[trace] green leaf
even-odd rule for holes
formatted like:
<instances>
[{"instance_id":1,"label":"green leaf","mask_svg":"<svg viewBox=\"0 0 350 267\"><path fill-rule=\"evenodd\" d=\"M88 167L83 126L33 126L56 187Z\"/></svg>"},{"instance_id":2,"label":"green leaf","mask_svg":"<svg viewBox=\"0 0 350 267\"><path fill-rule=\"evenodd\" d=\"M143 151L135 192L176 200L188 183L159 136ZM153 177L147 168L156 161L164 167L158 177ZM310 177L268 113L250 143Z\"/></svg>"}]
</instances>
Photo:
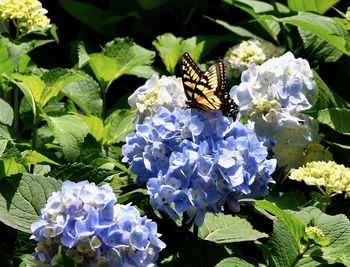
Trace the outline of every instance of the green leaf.
<instances>
[{"instance_id":1,"label":"green leaf","mask_svg":"<svg viewBox=\"0 0 350 267\"><path fill-rule=\"evenodd\" d=\"M99 86L96 81L89 76L82 75L79 79L73 81L67 85L62 89L62 93L70 99L80 108L87 114L92 114L97 116L101 116L102 112L102 106L101 91Z\"/></svg>"},{"instance_id":2,"label":"green leaf","mask_svg":"<svg viewBox=\"0 0 350 267\"><path fill-rule=\"evenodd\" d=\"M4 41L4 38L0 38L0 73L11 73L13 72L15 68L12 60L9 53L6 45Z\"/></svg>"},{"instance_id":3,"label":"green leaf","mask_svg":"<svg viewBox=\"0 0 350 267\"><path fill-rule=\"evenodd\" d=\"M81 68L88 62L90 58L86 50L83 42L79 42L78 47L78 67Z\"/></svg>"},{"instance_id":4,"label":"green leaf","mask_svg":"<svg viewBox=\"0 0 350 267\"><path fill-rule=\"evenodd\" d=\"M89 133L98 141L102 141L102 140L108 133L108 129L107 127L105 128L104 124L102 119L98 117L90 115L84 115L78 114L79 117L84 120L84 121L89 128Z\"/></svg>"},{"instance_id":5,"label":"green leaf","mask_svg":"<svg viewBox=\"0 0 350 267\"><path fill-rule=\"evenodd\" d=\"M219 262L215 267L253 267L255 266L247 262L242 259L234 257L229 257L231 258L227 258Z\"/></svg>"},{"instance_id":6,"label":"green leaf","mask_svg":"<svg viewBox=\"0 0 350 267\"><path fill-rule=\"evenodd\" d=\"M45 163L55 165L60 165L60 164L50 159L44 155L36 151L32 150L27 150L21 153L23 157L25 162L28 164L34 164Z\"/></svg>"},{"instance_id":7,"label":"green leaf","mask_svg":"<svg viewBox=\"0 0 350 267\"><path fill-rule=\"evenodd\" d=\"M294 216L288 212L282 210L272 203L269 202L265 200L258 200L260 201L256 201L256 206L272 214L285 226L293 240L297 248L301 249L301 240L304 235L304 230L305 226L303 221L299 218L295 216Z\"/></svg>"},{"instance_id":8,"label":"green leaf","mask_svg":"<svg viewBox=\"0 0 350 267\"><path fill-rule=\"evenodd\" d=\"M146 49L136 44L132 39L128 38L116 38L116 39L106 44L106 45L103 49L102 53L95 53L90 55L89 64L96 76L105 91L107 91L112 82L121 76L125 74L132 74L133 68L146 65L150 65L153 61L155 54L154 52Z\"/></svg>"},{"instance_id":9,"label":"green leaf","mask_svg":"<svg viewBox=\"0 0 350 267\"><path fill-rule=\"evenodd\" d=\"M159 76L162 74L164 74L164 71L160 70L157 69L152 66L137 66L130 70L128 74L133 75L140 78L148 79L153 75L155 74Z\"/></svg>"},{"instance_id":10,"label":"green leaf","mask_svg":"<svg viewBox=\"0 0 350 267\"><path fill-rule=\"evenodd\" d=\"M63 181L69 180L75 182L86 180L98 184L102 182L109 177L117 173L116 171L97 168L94 166L81 163L71 163L73 164L68 164L60 166L51 171L49 175Z\"/></svg>"},{"instance_id":11,"label":"green leaf","mask_svg":"<svg viewBox=\"0 0 350 267\"><path fill-rule=\"evenodd\" d=\"M115 27L118 23L127 18L132 16L136 16L136 12L131 12L127 14L123 15L117 15L110 11L99 8L98 6L87 3L81 1L63 0L58 0L61 5L69 14L97 32L107 37L115 35Z\"/></svg>"},{"instance_id":12,"label":"green leaf","mask_svg":"<svg viewBox=\"0 0 350 267\"><path fill-rule=\"evenodd\" d=\"M119 142L125 141L125 138L127 134L131 132L134 128L134 121L133 119L136 114L136 112L131 110L123 109L118 109L111 114L106 118L105 123L106 127L109 127L108 134L105 138L106 141L107 139L107 144L113 144Z\"/></svg>"},{"instance_id":13,"label":"green leaf","mask_svg":"<svg viewBox=\"0 0 350 267\"><path fill-rule=\"evenodd\" d=\"M314 12L319 14L323 14L341 0L288 0L288 7L292 10L296 12L301 11L307 11Z\"/></svg>"},{"instance_id":14,"label":"green leaf","mask_svg":"<svg viewBox=\"0 0 350 267\"><path fill-rule=\"evenodd\" d=\"M37 220L41 210L45 205L47 200L53 192L59 191L61 186L61 182L56 180L53 178L30 174L26 174L13 176L6 180L2 180L2 185L0 188L0 221L11 227L27 233L31 233L30 225Z\"/></svg>"},{"instance_id":15,"label":"green leaf","mask_svg":"<svg viewBox=\"0 0 350 267\"><path fill-rule=\"evenodd\" d=\"M75 87L77 81L83 81L89 78L86 74L81 72L69 69L64 69L56 68L45 72L42 78L46 85L45 89L42 94L40 103L42 107L47 104L49 100L57 95L61 91L68 86L72 86ZM71 87L68 91L67 95L71 96L70 91ZM83 89L79 88L79 92ZM80 101L80 103L84 101Z\"/></svg>"},{"instance_id":16,"label":"green leaf","mask_svg":"<svg viewBox=\"0 0 350 267\"><path fill-rule=\"evenodd\" d=\"M272 5L268 3L262 1L248 0L224 0L224 2L228 3L237 7L244 11L253 17L256 21L256 22L260 24L267 33L276 41L278 40L277 37L280 31L280 26L275 22L270 22L260 15L265 14L269 14L275 10ZM288 10L284 5L279 4L277 5L279 12L288 12Z\"/></svg>"},{"instance_id":17,"label":"green leaf","mask_svg":"<svg viewBox=\"0 0 350 267\"><path fill-rule=\"evenodd\" d=\"M166 3L173 1L171 0L137 0L138 3L141 7L142 8L146 10L152 10L157 8L161 6L161 5L168 4Z\"/></svg>"},{"instance_id":18,"label":"green leaf","mask_svg":"<svg viewBox=\"0 0 350 267\"><path fill-rule=\"evenodd\" d=\"M295 26L311 32L332 45L348 56L350 56L349 45L350 47L350 39L349 32L344 29L331 18L311 13L305 12L299 12L299 14L294 16L279 18L272 16L264 16L265 19L269 19L293 25Z\"/></svg>"},{"instance_id":19,"label":"green leaf","mask_svg":"<svg viewBox=\"0 0 350 267\"><path fill-rule=\"evenodd\" d=\"M330 90L320 77L314 71L314 76L316 83L318 87L318 97L316 103L308 110L302 112L307 114L317 119L321 123L325 124L329 126L335 130L344 134L350 134L350 104L348 103L338 95L334 92Z\"/></svg>"},{"instance_id":20,"label":"green leaf","mask_svg":"<svg viewBox=\"0 0 350 267\"><path fill-rule=\"evenodd\" d=\"M80 144L83 142L84 138L88 132L88 127L82 119L75 115L66 115L58 117L52 117L50 116L46 118L50 129L53 133L56 142L62 146L64 154L68 160L74 160L79 155L80 151Z\"/></svg>"},{"instance_id":21,"label":"green leaf","mask_svg":"<svg viewBox=\"0 0 350 267\"><path fill-rule=\"evenodd\" d=\"M259 39L260 37L242 27L231 25L228 23L224 21L217 19L212 18L207 16L204 16L204 17L217 24L222 26L233 33L240 37L244 37L250 39ZM241 41L241 39L237 39L237 43L239 41Z\"/></svg>"},{"instance_id":22,"label":"green leaf","mask_svg":"<svg viewBox=\"0 0 350 267\"><path fill-rule=\"evenodd\" d=\"M7 102L0 98L0 122L8 125L11 126L13 121L13 110L12 108Z\"/></svg>"},{"instance_id":23,"label":"green leaf","mask_svg":"<svg viewBox=\"0 0 350 267\"><path fill-rule=\"evenodd\" d=\"M229 243L245 241L252 241L256 240L260 238L268 237L268 235L253 229L249 222L247 220L240 218L236 216L226 215L220 213L216 215L211 213L207 213L203 225L199 229L198 234L200 238L222 244L225 243Z\"/></svg>"},{"instance_id":24,"label":"green leaf","mask_svg":"<svg viewBox=\"0 0 350 267\"><path fill-rule=\"evenodd\" d=\"M165 34L158 36L157 37L152 43L155 47L159 54L163 62L166 67L166 69L169 73L174 74L175 72L175 68L179 60L183 53L183 49L182 44L183 38L177 37L172 34L173 33L165 33Z\"/></svg>"},{"instance_id":25,"label":"green leaf","mask_svg":"<svg viewBox=\"0 0 350 267\"><path fill-rule=\"evenodd\" d=\"M321 39L314 34L301 28L298 28L299 32L304 44L305 53L308 55L309 61L314 58L318 60L321 60L327 62L336 62L343 54L342 52L326 41L322 39Z\"/></svg>"},{"instance_id":26,"label":"green leaf","mask_svg":"<svg viewBox=\"0 0 350 267\"><path fill-rule=\"evenodd\" d=\"M10 139L3 139L0 144L1 144L0 170L0 178L7 177L14 174L22 173L26 172L26 165L24 159L15 145Z\"/></svg>"}]
</instances>

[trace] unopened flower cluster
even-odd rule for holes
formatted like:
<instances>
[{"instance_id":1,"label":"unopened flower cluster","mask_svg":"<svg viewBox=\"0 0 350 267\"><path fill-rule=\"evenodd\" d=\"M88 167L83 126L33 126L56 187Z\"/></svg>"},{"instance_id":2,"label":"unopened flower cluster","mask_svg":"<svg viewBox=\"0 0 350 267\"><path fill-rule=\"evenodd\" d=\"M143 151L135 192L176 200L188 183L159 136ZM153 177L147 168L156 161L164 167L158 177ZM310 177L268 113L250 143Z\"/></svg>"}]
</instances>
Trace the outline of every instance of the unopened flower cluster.
<instances>
[{"instance_id":1,"label":"unopened flower cluster","mask_svg":"<svg viewBox=\"0 0 350 267\"><path fill-rule=\"evenodd\" d=\"M290 179L298 181L304 181L308 185L317 186L322 193L327 196L333 196L345 192L345 196L348 197L350 196L350 169L341 164L338 164L333 161L323 162L325 161L316 161L308 163L303 167L296 169L291 169Z\"/></svg>"},{"instance_id":2,"label":"unopened flower cluster","mask_svg":"<svg viewBox=\"0 0 350 267\"><path fill-rule=\"evenodd\" d=\"M34 0L2 0L0 3L0 17L2 21L12 20L18 28L22 31L30 32L44 29L50 27L50 19L46 16L47 10L43 8L41 2Z\"/></svg>"},{"instance_id":3,"label":"unopened flower cluster","mask_svg":"<svg viewBox=\"0 0 350 267\"><path fill-rule=\"evenodd\" d=\"M111 186L105 185L99 187L92 183L85 181L77 183L66 181L63 185L61 191L53 193L46 205L41 211L40 219L32 225L31 229L33 233L32 238L39 242L33 254L36 266L54 266L57 259L58 246L62 245L65 253L76 261L89 266L153 266L158 256L158 252L166 246L159 238L156 223L140 215L137 209L129 205L118 205Z\"/></svg>"},{"instance_id":4,"label":"unopened flower cluster","mask_svg":"<svg viewBox=\"0 0 350 267\"><path fill-rule=\"evenodd\" d=\"M301 58L296 59L291 52L287 52L281 57L270 59L261 65L251 65L247 70L242 73L240 85L232 87L230 95L239 106L239 117L247 115L254 126L255 131L259 137L267 138L280 167L285 166L289 168L301 166L307 158L309 160L312 155L305 155L309 151L306 147L312 143L318 143L318 126L317 121L308 116L301 113L301 111L308 109L314 104L317 96L317 88L313 78L313 74L307 61ZM318 146L318 149L325 150L322 146ZM322 154L321 150L318 155Z\"/></svg>"},{"instance_id":5,"label":"unopened flower cluster","mask_svg":"<svg viewBox=\"0 0 350 267\"><path fill-rule=\"evenodd\" d=\"M181 78L177 78L174 76L166 77L168 76L163 76L159 78L154 74L145 84L136 89L134 93L128 98L128 102L131 107L132 108L137 110L140 123L144 117L154 115L158 107L161 106L165 107L170 110L174 110L176 108L186 108L186 98Z\"/></svg>"},{"instance_id":6,"label":"unopened flower cluster","mask_svg":"<svg viewBox=\"0 0 350 267\"><path fill-rule=\"evenodd\" d=\"M284 49L280 47L277 47L271 43L266 41L254 40L247 40L249 41L244 41L237 45L232 47L226 53L224 60L229 75L235 77L239 77L243 71L247 69L252 64L260 65L270 58L277 57L281 56L284 52Z\"/></svg>"},{"instance_id":7,"label":"unopened flower cluster","mask_svg":"<svg viewBox=\"0 0 350 267\"><path fill-rule=\"evenodd\" d=\"M128 135L126 139L126 143L122 148L124 156L123 161L129 163L132 171L138 176L138 184L147 184L148 192L151 197L150 202L154 207L167 213L172 219L176 220L185 212L190 220L194 219L196 225L201 225L206 212L218 212L224 203L228 203L229 207L235 211L239 210L238 200L242 198L258 198L267 195L268 183L272 182L271 175L275 168L275 160L267 160L268 150L258 139L255 134L250 128L231 118L224 117L220 111L204 112L193 109L177 109L173 111L160 107L154 116L145 118L142 124L136 125L136 132Z\"/></svg>"}]
</instances>

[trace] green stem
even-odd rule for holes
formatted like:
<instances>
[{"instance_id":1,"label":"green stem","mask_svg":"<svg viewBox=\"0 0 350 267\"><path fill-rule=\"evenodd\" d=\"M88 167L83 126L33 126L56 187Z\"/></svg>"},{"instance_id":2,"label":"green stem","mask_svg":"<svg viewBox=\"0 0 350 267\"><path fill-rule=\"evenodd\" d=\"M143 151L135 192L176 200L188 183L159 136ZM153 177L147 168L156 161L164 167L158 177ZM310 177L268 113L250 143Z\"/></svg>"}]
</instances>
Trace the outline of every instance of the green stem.
<instances>
[{"instance_id":1,"label":"green stem","mask_svg":"<svg viewBox=\"0 0 350 267\"><path fill-rule=\"evenodd\" d=\"M38 117L36 114L34 117L33 129L32 140L31 149L34 150L36 149L36 143L37 135L38 121Z\"/></svg>"},{"instance_id":2,"label":"green stem","mask_svg":"<svg viewBox=\"0 0 350 267\"><path fill-rule=\"evenodd\" d=\"M102 112L101 116L102 114L102 119L106 118L105 117L106 109L106 91L104 90L102 90Z\"/></svg>"},{"instance_id":3,"label":"green stem","mask_svg":"<svg viewBox=\"0 0 350 267\"><path fill-rule=\"evenodd\" d=\"M19 90L17 86L14 89L14 122L13 127L14 125L15 130L18 130L19 117Z\"/></svg>"}]
</instances>

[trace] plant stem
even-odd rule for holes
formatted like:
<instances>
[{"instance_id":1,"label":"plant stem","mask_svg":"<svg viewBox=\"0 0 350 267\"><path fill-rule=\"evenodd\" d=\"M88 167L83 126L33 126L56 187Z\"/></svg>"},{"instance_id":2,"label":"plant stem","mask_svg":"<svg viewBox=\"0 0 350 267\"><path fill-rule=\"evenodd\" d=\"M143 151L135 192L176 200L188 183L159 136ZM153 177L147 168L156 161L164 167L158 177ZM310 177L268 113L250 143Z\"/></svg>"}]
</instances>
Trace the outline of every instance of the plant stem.
<instances>
[{"instance_id":1,"label":"plant stem","mask_svg":"<svg viewBox=\"0 0 350 267\"><path fill-rule=\"evenodd\" d=\"M36 144L37 134L38 120L38 116L36 115L35 114L34 119L33 127L32 142L31 149L34 150L36 149Z\"/></svg>"},{"instance_id":2,"label":"plant stem","mask_svg":"<svg viewBox=\"0 0 350 267\"><path fill-rule=\"evenodd\" d=\"M13 127L14 125L15 130L18 130L19 117L19 91L18 87L15 87L14 90L14 122Z\"/></svg>"},{"instance_id":3,"label":"plant stem","mask_svg":"<svg viewBox=\"0 0 350 267\"><path fill-rule=\"evenodd\" d=\"M102 92L102 113L101 115L103 120L105 118L106 108L106 93L103 89Z\"/></svg>"}]
</instances>

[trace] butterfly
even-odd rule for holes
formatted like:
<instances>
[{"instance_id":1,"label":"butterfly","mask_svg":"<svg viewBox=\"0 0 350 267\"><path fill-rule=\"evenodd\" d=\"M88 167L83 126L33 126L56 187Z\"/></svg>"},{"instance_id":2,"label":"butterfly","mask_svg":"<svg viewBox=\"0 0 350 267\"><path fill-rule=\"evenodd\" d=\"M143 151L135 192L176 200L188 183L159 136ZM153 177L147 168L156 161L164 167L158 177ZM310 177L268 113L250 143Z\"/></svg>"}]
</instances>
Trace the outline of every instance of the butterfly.
<instances>
[{"instance_id":1,"label":"butterfly","mask_svg":"<svg viewBox=\"0 0 350 267\"><path fill-rule=\"evenodd\" d=\"M221 109L225 116L231 116L235 111L239 110L237 105L224 90L226 81L224 63L220 61L209 67L209 69L204 72L200 70L188 53L184 53L182 60L182 77L185 93L188 100L187 104L190 107L204 111Z\"/></svg>"}]
</instances>

